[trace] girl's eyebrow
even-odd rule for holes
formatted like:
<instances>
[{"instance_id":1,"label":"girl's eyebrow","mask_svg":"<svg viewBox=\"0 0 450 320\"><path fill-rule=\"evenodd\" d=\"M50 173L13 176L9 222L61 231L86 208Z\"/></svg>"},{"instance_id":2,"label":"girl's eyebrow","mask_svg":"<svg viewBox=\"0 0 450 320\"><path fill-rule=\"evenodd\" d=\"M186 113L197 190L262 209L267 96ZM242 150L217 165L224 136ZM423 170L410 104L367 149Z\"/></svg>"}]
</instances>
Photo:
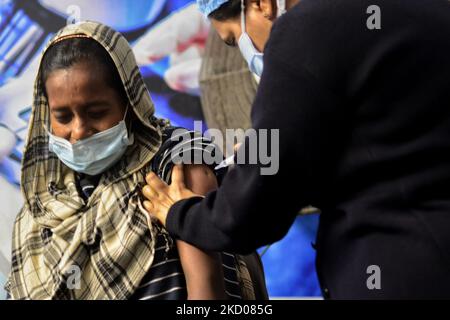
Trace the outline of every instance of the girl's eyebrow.
<instances>
[{"instance_id":1,"label":"girl's eyebrow","mask_svg":"<svg viewBox=\"0 0 450 320\"><path fill-rule=\"evenodd\" d=\"M93 98L92 100L88 100L87 102L80 106L87 108L94 107L94 106L107 105L108 103L108 101L101 98Z\"/></svg>"},{"instance_id":2,"label":"girl's eyebrow","mask_svg":"<svg viewBox=\"0 0 450 320\"><path fill-rule=\"evenodd\" d=\"M61 105L63 106L58 106L50 107L50 111L53 112L57 112L70 111L70 108L67 106Z\"/></svg>"},{"instance_id":3,"label":"girl's eyebrow","mask_svg":"<svg viewBox=\"0 0 450 320\"><path fill-rule=\"evenodd\" d=\"M85 109L90 109L96 107L103 107L101 106L107 107L108 103L107 101L99 100L94 100L96 101L91 101L87 103L82 105L82 108ZM71 111L71 108L67 106L63 105L59 106L56 106L50 107L50 111L53 112L58 112Z\"/></svg>"},{"instance_id":4,"label":"girl's eyebrow","mask_svg":"<svg viewBox=\"0 0 450 320\"><path fill-rule=\"evenodd\" d=\"M87 109L88 109L96 107L107 107L108 103L109 102L103 101L93 101L95 102L90 102L82 106Z\"/></svg>"}]
</instances>

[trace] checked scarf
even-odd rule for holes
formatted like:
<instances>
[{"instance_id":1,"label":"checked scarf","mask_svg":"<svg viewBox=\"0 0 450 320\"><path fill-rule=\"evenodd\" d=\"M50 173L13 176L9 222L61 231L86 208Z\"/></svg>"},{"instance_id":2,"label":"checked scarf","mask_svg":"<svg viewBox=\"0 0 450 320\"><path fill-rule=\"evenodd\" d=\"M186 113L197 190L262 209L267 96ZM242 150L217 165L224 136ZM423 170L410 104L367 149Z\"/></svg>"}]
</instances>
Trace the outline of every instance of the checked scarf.
<instances>
[{"instance_id":1,"label":"checked scarf","mask_svg":"<svg viewBox=\"0 0 450 320\"><path fill-rule=\"evenodd\" d=\"M12 299L127 299L132 295L151 266L154 257L157 228L153 223L151 229L144 213L139 209L141 200L140 190L152 159L161 144L161 132L167 123L154 117L154 106L145 85L128 42L121 34L104 25L93 22L83 22L62 28L52 39L46 49L57 41L68 41L73 37L88 37L94 39L106 49L116 66L126 92L131 107L138 120L133 125L134 143L117 163L103 174L96 189L86 202L78 193L75 173L63 164L48 148L48 138L44 126L49 127L49 109L38 73L34 89L34 100L22 165L21 188L25 203L16 219L13 233L12 266L6 289Z\"/></svg>"}]
</instances>

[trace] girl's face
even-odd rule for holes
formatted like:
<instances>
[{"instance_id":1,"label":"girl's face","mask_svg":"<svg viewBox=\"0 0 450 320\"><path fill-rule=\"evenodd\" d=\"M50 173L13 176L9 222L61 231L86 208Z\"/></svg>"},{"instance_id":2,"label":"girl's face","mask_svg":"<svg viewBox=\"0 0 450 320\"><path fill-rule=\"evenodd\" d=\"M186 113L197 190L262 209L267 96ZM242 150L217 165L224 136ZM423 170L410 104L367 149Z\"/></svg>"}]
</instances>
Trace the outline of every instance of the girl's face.
<instances>
[{"instance_id":1,"label":"girl's face","mask_svg":"<svg viewBox=\"0 0 450 320\"><path fill-rule=\"evenodd\" d=\"M50 73L45 83L50 111L50 118L52 133L57 136L66 139L72 144L80 140L85 139L95 134L113 127L123 120L126 107L126 104L117 92L107 84L103 77L101 68L89 62L82 62L66 69L60 69Z\"/></svg>"}]
</instances>

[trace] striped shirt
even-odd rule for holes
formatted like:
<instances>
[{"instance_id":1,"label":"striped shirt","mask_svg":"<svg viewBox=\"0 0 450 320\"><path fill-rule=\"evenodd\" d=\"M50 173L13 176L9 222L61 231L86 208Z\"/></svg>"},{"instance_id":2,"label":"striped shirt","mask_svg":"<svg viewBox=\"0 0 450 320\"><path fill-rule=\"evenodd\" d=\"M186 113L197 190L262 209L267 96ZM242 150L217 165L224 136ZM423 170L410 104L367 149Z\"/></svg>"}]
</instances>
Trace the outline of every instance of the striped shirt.
<instances>
[{"instance_id":1,"label":"striped shirt","mask_svg":"<svg viewBox=\"0 0 450 320\"><path fill-rule=\"evenodd\" d=\"M169 241L163 233L158 233L156 241L156 248L153 262L149 270L143 279L140 285L130 298L134 300L187 300L187 293L186 282L178 252L175 245L169 246L165 244ZM242 299L240 286L237 275L237 264L235 256L233 254L221 252L224 277L224 282L226 293L230 299ZM78 186L79 192L85 201L90 197L99 181L100 176L90 176L78 174Z\"/></svg>"}]
</instances>

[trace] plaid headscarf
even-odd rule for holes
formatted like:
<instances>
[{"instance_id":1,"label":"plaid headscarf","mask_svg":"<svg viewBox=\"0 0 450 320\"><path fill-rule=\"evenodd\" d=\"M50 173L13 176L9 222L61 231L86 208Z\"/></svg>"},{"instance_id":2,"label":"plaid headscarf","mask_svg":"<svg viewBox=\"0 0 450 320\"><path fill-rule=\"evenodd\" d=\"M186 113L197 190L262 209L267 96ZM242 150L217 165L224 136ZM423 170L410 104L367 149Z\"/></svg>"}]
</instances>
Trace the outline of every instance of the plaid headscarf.
<instances>
[{"instance_id":1,"label":"plaid headscarf","mask_svg":"<svg viewBox=\"0 0 450 320\"><path fill-rule=\"evenodd\" d=\"M128 42L121 34L104 25L93 22L83 22L62 28L53 38L46 49L54 43L68 38L82 36L92 38L105 48L116 66L132 108L141 125L133 125L134 143L114 166L103 174L95 191L85 203L78 193L76 183L76 174L62 163L48 148L48 137L43 125L50 127L48 102L43 92L39 73L36 79L32 111L22 165L21 189L26 203L15 220L12 251L12 269L6 288L13 299L128 299L136 289L152 264L155 247L156 226L149 227L146 215L139 210L141 198L140 191L151 160L161 144L161 132L166 123L153 117L154 106L145 85Z\"/></svg>"}]
</instances>

